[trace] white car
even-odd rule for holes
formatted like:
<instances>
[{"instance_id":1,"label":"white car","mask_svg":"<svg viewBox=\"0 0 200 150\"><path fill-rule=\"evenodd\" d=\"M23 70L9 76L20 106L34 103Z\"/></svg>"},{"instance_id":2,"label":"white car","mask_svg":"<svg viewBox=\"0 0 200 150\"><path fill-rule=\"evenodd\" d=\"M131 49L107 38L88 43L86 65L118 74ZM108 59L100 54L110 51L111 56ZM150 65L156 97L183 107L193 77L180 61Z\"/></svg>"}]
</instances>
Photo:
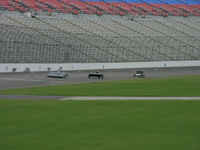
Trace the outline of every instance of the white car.
<instances>
[{"instance_id":1,"label":"white car","mask_svg":"<svg viewBox=\"0 0 200 150\"><path fill-rule=\"evenodd\" d=\"M134 75L134 77L143 77L144 79L145 76L144 71L137 71Z\"/></svg>"}]
</instances>

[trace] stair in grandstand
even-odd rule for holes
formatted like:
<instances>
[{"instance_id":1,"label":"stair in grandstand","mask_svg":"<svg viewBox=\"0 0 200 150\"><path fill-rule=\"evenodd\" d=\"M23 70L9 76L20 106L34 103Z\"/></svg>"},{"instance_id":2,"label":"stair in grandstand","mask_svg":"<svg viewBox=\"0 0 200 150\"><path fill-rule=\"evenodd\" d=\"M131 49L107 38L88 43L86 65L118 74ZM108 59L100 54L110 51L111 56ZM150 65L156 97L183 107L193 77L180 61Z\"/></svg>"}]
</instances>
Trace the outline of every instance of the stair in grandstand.
<instances>
[{"instance_id":1,"label":"stair in grandstand","mask_svg":"<svg viewBox=\"0 0 200 150\"><path fill-rule=\"evenodd\" d=\"M158 32L164 36L166 36L172 39L177 42L183 43L183 45L188 45L188 44L181 40L180 41L178 37L179 37L183 36L179 33L181 32L178 32L172 28L171 27L165 30L163 30L163 28L167 28L167 26L165 26L165 24L160 21L156 20L155 19L153 23L152 21L152 25L148 24L149 25L145 25L144 22L140 22L140 24L145 26L153 30L154 31ZM185 55L186 55L192 59L196 59L196 57L192 55L186 53L179 48L181 47L177 47L176 49L175 47L175 50ZM196 50L197 54L198 53L198 49L193 45L189 45L195 50ZM165 32L166 31L168 32Z\"/></svg>"},{"instance_id":2,"label":"stair in grandstand","mask_svg":"<svg viewBox=\"0 0 200 150\"><path fill-rule=\"evenodd\" d=\"M15 22L19 23L20 24L28 29L30 29L32 31L37 33L44 38L46 37L48 40L49 43L50 41L49 45L50 44L56 41L56 43L64 45L68 46L65 44L67 43L62 43L62 41L58 40L57 39L55 36L55 34L45 34L48 33L42 30L39 30L35 28L33 28L27 25L23 24L23 22L19 22L21 21L15 19L15 18L8 17L9 19L14 21ZM71 48L72 50L80 54L80 55L85 57L86 56L88 55L79 50L75 49L72 47ZM76 62L80 62L78 61L82 62L81 61L80 59L76 59ZM50 58L49 58L50 60L52 59ZM82 58L83 60L83 57Z\"/></svg>"},{"instance_id":3,"label":"stair in grandstand","mask_svg":"<svg viewBox=\"0 0 200 150\"><path fill-rule=\"evenodd\" d=\"M140 45L146 49L147 51L150 50L156 52L156 50L155 50L150 47L147 46L149 45L145 45L141 42L139 42L133 38L131 38L128 36L124 35L124 32L120 32L120 30L114 29L116 30L112 29L112 25L111 24L109 25L104 25L106 24L100 21L96 20L86 19L89 21L94 24L96 24L96 25L101 27L107 30L112 33L114 33L117 35L115 36L123 37L125 39L130 42L130 41L134 42L134 44ZM131 52L135 54L137 56L145 59L145 61L149 61L150 59L148 55L143 55L138 52L133 51L129 48L123 46L124 48L124 50L128 51L126 52ZM108 22L113 24L113 22L111 21L106 22L108 23ZM117 24L114 25L117 26ZM130 33L130 30L129 31Z\"/></svg>"}]
</instances>

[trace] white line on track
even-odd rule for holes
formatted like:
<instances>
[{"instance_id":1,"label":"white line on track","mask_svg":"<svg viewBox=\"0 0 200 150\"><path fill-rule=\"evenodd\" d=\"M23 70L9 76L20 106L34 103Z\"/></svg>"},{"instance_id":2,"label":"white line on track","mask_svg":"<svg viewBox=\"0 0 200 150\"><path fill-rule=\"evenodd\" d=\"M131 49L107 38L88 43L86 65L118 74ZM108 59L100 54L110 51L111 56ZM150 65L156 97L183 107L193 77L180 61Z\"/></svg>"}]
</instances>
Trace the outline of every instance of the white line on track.
<instances>
[{"instance_id":1,"label":"white line on track","mask_svg":"<svg viewBox=\"0 0 200 150\"><path fill-rule=\"evenodd\" d=\"M92 97L76 96L70 96L65 98L59 99L62 100L200 100L200 97Z\"/></svg>"},{"instance_id":2,"label":"white line on track","mask_svg":"<svg viewBox=\"0 0 200 150\"><path fill-rule=\"evenodd\" d=\"M200 100L200 97L119 97L99 96L45 96L27 95L0 95L0 99L21 100L25 99L28 100Z\"/></svg>"},{"instance_id":3,"label":"white line on track","mask_svg":"<svg viewBox=\"0 0 200 150\"><path fill-rule=\"evenodd\" d=\"M37 80L27 79L23 79L9 78L0 78L0 80L14 81L38 81L36 82L41 81L43 80Z\"/></svg>"}]
</instances>

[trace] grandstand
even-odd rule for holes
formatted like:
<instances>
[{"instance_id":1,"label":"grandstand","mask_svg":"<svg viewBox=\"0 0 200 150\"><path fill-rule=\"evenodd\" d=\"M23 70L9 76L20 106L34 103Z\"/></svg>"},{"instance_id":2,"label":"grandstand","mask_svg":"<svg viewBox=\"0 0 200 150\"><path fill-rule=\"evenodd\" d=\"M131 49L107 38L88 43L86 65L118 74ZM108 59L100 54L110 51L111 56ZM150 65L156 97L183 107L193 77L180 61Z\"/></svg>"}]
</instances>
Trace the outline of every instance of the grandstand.
<instances>
[{"instance_id":1,"label":"grandstand","mask_svg":"<svg viewBox=\"0 0 200 150\"><path fill-rule=\"evenodd\" d=\"M103 63L146 62L169 61L200 61L200 0L108 0L52 0L0 0L0 64L19 63L19 64L28 63Z\"/></svg>"}]
</instances>

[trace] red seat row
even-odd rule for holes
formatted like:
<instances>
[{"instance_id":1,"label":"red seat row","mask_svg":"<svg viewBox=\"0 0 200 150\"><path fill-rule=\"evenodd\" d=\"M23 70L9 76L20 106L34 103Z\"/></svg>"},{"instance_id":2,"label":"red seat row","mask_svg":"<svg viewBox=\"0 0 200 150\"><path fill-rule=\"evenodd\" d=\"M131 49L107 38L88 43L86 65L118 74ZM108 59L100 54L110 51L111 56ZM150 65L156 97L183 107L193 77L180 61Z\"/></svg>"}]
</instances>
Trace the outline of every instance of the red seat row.
<instances>
[{"instance_id":1,"label":"red seat row","mask_svg":"<svg viewBox=\"0 0 200 150\"><path fill-rule=\"evenodd\" d=\"M184 16L186 17L190 15L199 16L200 16L200 5L173 4L170 5L166 4L158 4L136 3L129 3L129 4L121 2L107 2L107 3L100 1L87 1L83 2L78 0L59 0L61 1L53 0L1 0L0 3L0 7L2 7L9 10L14 11L18 10L19 11L25 12L31 9L35 10L36 11L41 11L53 13L53 12L70 13L77 14L81 13L92 14L102 15L105 14L116 15L120 15L122 16L127 14L138 15L143 15L166 16L170 15L179 16Z\"/></svg>"}]
</instances>

